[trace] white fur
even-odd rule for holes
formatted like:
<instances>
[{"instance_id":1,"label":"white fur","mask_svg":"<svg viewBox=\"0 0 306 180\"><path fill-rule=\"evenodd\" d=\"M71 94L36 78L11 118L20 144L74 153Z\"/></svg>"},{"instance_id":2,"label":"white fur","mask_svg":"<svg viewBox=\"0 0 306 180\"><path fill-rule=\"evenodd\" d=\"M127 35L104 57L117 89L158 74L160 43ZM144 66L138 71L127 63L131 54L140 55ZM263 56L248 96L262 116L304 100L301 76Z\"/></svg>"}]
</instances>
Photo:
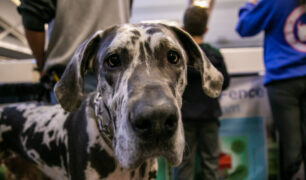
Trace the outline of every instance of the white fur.
<instances>
[{"instance_id":1,"label":"white fur","mask_svg":"<svg viewBox=\"0 0 306 180\"><path fill-rule=\"evenodd\" d=\"M58 105L52 108L49 106L41 106L37 107L33 104L34 105L25 104L21 104L16 108L20 111L24 111L23 116L27 118L26 123L25 121L23 132L24 132L35 123L35 130L34 128L35 133L43 133L43 142L40 142L50 148L50 142L55 140L58 145L60 139L65 145L68 150L67 146L68 141L67 136L67 132L64 128L64 121L67 117L68 114L64 116L64 112L60 106ZM30 157L32 156L33 160L38 164L38 168L42 170L45 174L55 179L62 179L58 177L68 177L64 168L64 161L65 160L61 159L61 168L57 167L50 167L45 164L40 160L39 153L32 149L27 149L26 146L28 139L27 137L23 138L21 135L21 141L25 150ZM49 133L52 129L53 133L52 137L49 137L48 133ZM45 126L46 120L50 120L48 126ZM51 119L52 114L57 114ZM69 156L68 151L67 152L67 159Z\"/></svg>"}]
</instances>

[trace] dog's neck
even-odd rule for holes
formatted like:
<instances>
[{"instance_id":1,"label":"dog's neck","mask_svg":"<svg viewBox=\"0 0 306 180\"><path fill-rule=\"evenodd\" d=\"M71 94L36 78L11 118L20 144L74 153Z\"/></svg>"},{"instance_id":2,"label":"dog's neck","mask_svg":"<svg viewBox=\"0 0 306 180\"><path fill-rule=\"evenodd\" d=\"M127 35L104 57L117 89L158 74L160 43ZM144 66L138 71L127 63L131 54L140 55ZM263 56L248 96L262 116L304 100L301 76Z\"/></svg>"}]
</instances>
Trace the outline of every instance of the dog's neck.
<instances>
[{"instance_id":1,"label":"dog's neck","mask_svg":"<svg viewBox=\"0 0 306 180\"><path fill-rule=\"evenodd\" d=\"M111 118L107 109L105 108L107 108L104 103L102 97L100 93L96 93L93 99L92 98L94 105L95 119L99 132L103 140L106 144L108 146L112 149L113 131L112 127L115 126L110 122L114 122L109 118ZM154 179L156 178L157 164L157 159L155 158L151 158L146 160L140 165L140 166L132 170L129 170L121 168L121 167L116 170L119 175L128 172L129 178L131 178L131 174L136 179L140 178L143 179ZM124 179L120 177L121 178L113 178L116 179Z\"/></svg>"}]
</instances>

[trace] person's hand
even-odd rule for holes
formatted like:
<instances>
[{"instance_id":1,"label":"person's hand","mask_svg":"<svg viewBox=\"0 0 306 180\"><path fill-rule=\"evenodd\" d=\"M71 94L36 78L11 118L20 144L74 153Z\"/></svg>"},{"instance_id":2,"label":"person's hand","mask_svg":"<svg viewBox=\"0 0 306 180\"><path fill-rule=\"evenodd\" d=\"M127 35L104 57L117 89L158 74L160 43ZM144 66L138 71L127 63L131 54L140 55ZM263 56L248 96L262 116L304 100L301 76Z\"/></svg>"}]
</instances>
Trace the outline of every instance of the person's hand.
<instances>
[{"instance_id":1,"label":"person's hand","mask_svg":"<svg viewBox=\"0 0 306 180\"><path fill-rule=\"evenodd\" d=\"M40 77L43 77L46 73L43 71L39 71Z\"/></svg>"},{"instance_id":2,"label":"person's hand","mask_svg":"<svg viewBox=\"0 0 306 180\"><path fill-rule=\"evenodd\" d=\"M258 0L249 0L247 1L253 4L257 4Z\"/></svg>"}]
</instances>

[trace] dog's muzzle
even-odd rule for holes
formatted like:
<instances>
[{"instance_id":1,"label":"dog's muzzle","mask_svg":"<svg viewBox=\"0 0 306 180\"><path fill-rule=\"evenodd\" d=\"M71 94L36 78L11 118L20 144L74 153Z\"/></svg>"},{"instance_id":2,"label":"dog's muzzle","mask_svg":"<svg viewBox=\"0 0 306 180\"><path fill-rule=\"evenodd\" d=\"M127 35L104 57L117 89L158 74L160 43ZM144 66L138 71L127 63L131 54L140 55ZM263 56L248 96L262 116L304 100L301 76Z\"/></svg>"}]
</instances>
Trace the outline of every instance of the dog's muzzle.
<instances>
[{"instance_id":1,"label":"dog's muzzle","mask_svg":"<svg viewBox=\"0 0 306 180\"><path fill-rule=\"evenodd\" d=\"M166 140L173 136L173 135L177 129L178 123L178 114L176 106L171 102L167 100L163 100L156 102L153 100L151 101L141 100L136 102L129 115L129 120L131 124L133 130L139 138L147 140L149 139L153 140L157 138L157 139L161 139Z\"/></svg>"},{"instance_id":2,"label":"dog's muzzle","mask_svg":"<svg viewBox=\"0 0 306 180\"><path fill-rule=\"evenodd\" d=\"M144 88L145 93L140 97L134 100L131 105L128 117L129 118L129 122L134 132L140 139L149 140L153 140L158 139L167 140L173 136L176 131L178 127L179 115L178 108L175 104L173 97L169 96L165 91L163 87L159 85L146 85Z\"/></svg>"}]
</instances>

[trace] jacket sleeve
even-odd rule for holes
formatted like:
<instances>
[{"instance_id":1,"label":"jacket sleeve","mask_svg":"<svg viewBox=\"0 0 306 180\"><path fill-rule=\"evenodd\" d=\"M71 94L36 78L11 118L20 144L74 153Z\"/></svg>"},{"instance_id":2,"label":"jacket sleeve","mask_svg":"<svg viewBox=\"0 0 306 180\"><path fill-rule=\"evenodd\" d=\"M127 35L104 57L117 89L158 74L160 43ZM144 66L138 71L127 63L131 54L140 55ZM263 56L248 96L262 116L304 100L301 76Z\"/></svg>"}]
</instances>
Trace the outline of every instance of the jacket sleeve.
<instances>
[{"instance_id":1,"label":"jacket sleeve","mask_svg":"<svg viewBox=\"0 0 306 180\"><path fill-rule=\"evenodd\" d=\"M223 87L222 85L222 90L225 90L227 87L228 89L228 87L230 83L230 77L227 71L227 69L225 63L223 59L223 56L222 58L221 66L220 70L224 78Z\"/></svg>"},{"instance_id":2,"label":"jacket sleeve","mask_svg":"<svg viewBox=\"0 0 306 180\"><path fill-rule=\"evenodd\" d=\"M236 26L236 30L240 36L244 37L256 35L267 27L273 15L274 4L274 0L259 0L257 4L256 5L248 2L243 6L240 8L239 13L239 17L238 22Z\"/></svg>"},{"instance_id":3,"label":"jacket sleeve","mask_svg":"<svg viewBox=\"0 0 306 180\"><path fill-rule=\"evenodd\" d=\"M212 61L213 65L221 72L224 78L223 87L222 85L222 90L226 89L229 85L230 81L230 77L227 71L226 65L225 64L224 59L221 53L219 52L215 57L215 61Z\"/></svg>"},{"instance_id":4,"label":"jacket sleeve","mask_svg":"<svg viewBox=\"0 0 306 180\"><path fill-rule=\"evenodd\" d=\"M22 0L20 5L17 9L18 11L21 15L23 24L26 29L36 31L44 31L44 26L45 24L50 22L55 16L56 8L56 0Z\"/></svg>"}]
</instances>

